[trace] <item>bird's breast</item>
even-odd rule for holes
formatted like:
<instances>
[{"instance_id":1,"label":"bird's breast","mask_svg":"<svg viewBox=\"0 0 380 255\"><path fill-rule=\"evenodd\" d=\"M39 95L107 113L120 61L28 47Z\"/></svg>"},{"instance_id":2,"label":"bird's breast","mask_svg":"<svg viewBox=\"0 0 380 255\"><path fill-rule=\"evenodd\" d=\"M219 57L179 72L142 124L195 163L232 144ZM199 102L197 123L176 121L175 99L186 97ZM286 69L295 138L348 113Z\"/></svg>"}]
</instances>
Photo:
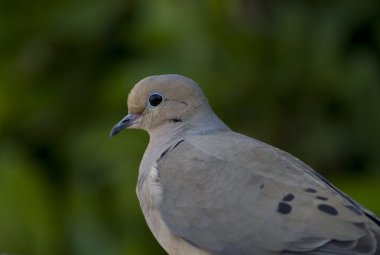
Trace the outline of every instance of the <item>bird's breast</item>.
<instances>
[{"instance_id":1,"label":"bird's breast","mask_svg":"<svg viewBox=\"0 0 380 255\"><path fill-rule=\"evenodd\" d=\"M159 181L157 165L155 162L148 172L144 175L139 176L137 189L137 193L142 211L149 228L157 240L169 255L186 255L190 254L195 255L210 255L210 254L191 245L187 242L179 237L172 235L170 231L160 215L159 208L163 194L161 185Z\"/></svg>"}]
</instances>

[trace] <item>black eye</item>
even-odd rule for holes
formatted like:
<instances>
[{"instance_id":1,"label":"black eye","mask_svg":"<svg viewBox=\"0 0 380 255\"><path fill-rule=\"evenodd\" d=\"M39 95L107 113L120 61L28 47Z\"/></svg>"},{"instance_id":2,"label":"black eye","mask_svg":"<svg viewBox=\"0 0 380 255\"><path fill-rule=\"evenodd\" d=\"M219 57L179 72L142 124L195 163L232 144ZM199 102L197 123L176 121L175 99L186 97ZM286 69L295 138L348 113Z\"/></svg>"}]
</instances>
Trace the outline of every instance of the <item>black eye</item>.
<instances>
[{"instance_id":1,"label":"black eye","mask_svg":"<svg viewBox=\"0 0 380 255\"><path fill-rule=\"evenodd\" d=\"M149 105L154 107L159 105L163 100L163 98L160 94L156 93L154 93L150 95L148 101L149 101Z\"/></svg>"}]
</instances>

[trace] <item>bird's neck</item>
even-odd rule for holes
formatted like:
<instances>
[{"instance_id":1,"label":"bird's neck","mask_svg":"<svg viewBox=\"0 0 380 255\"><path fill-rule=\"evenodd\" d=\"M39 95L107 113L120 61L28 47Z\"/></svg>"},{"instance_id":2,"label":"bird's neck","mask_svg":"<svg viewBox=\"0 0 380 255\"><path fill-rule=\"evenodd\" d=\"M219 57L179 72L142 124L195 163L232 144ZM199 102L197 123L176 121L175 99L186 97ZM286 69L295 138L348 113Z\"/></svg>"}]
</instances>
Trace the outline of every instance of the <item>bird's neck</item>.
<instances>
[{"instance_id":1,"label":"bird's neck","mask_svg":"<svg viewBox=\"0 0 380 255\"><path fill-rule=\"evenodd\" d=\"M183 119L178 119L174 121L169 121L164 124L159 126L154 129L149 131L150 139L150 143L159 145L174 142L175 140L184 138L188 136L195 135L201 135L230 130L228 126L223 123L215 114L211 109L208 111L203 111L197 114L193 114L190 118L182 120Z\"/></svg>"}]
</instances>

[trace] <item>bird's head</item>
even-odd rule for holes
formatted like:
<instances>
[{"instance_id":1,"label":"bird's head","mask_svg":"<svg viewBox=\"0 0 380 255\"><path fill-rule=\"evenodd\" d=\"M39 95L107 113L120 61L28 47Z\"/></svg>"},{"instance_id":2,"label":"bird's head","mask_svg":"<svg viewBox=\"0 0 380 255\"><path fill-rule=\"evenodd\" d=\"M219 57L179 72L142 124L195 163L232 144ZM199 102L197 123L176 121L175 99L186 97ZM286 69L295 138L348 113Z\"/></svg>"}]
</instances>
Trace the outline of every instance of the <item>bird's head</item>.
<instances>
[{"instance_id":1,"label":"bird's head","mask_svg":"<svg viewBox=\"0 0 380 255\"><path fill-rule=\"evenodd\" d=\"M150 132L158 127L165 125L179 124L185 122L195 114L209 107L207 100L200 88L194 81L184 76L170 74L172 75L162 75L152 76L145 78L136 84L129 94L128 99L128 114L111 130L110 137L114 136L124 129L129 128L133 128L142 129Z\"/></svg>"}]
</instances>

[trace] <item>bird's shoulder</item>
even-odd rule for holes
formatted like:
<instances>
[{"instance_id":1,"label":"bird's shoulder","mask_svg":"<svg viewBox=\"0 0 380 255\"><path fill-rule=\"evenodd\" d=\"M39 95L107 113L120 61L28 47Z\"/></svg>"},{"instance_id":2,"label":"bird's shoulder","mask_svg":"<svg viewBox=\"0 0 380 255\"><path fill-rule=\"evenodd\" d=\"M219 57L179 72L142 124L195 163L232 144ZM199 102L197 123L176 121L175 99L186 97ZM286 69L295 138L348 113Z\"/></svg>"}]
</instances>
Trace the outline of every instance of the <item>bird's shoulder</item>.
<instances>
[{"instance_id":1,"label":"bird's shoulder","mask_svg":"<svg viewBox=\"0 0 380 255\"><path fill-rule=\"evenodd\" d=\"M221 177L218 173L226 171L236 175L241 175L244 173L261 178L265 178L284 182L291 186L298 186L302 181L305 186L309 185L325 185L323 182L308 173L311 168L295 157L275 147L260 141L232 131L225 131L202 135L190 135L183 138L169 146L161 155L157 161L160 173L172 174L185 177L188 174L202 178L207 174L211 178L217 178ZM195 174L202 171L201 175Z\"/></svg>"}]
</instances>

